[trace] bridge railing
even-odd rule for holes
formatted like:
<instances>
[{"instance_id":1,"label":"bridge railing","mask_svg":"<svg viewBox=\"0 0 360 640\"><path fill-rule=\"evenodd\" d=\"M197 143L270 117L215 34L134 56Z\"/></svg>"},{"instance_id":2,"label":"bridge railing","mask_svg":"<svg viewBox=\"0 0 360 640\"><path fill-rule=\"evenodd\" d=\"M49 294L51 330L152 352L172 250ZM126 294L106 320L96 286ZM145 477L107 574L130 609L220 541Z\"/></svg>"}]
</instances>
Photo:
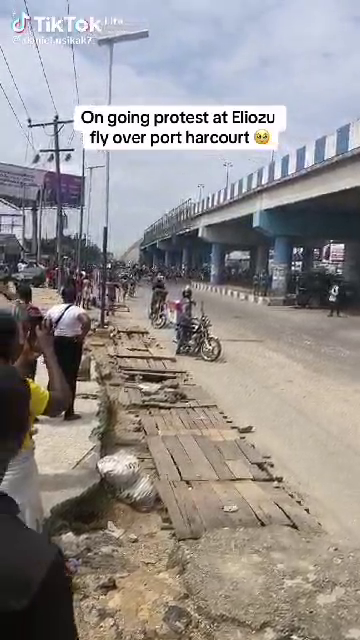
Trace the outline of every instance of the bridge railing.
<instances>
[{"instance_id":1,"label":"bridge railing","mask_svg":"<svg viewBox=\"0 0 360 640\"><path fill-rule=\"evenodd\" d=\"M310 143L290 152L234 182L228 187L211 194L197 202L189 200L174 208L146 230L143 237L142 246L146 246L156 241L164 239L186 229L188 221L203 213L217 208L234 200L238 200L253 192L260 190L282 181L305 173L322 164L360 149L360 119L353 123L347 124L337 129L334 134L321 137Z\"/></svg>"}]
</instances>

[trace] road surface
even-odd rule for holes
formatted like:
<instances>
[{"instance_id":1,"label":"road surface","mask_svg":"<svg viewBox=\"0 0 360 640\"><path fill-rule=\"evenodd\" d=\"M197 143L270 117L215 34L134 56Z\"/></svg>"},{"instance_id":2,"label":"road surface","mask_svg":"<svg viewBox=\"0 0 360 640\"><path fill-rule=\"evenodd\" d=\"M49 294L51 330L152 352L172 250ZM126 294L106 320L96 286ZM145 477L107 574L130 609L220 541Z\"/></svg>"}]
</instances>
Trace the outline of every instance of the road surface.
<instances>
[{"instance_id":1,"label":"road surface","mask_svg":"<svg viewBox=\"0 0 360 640\"><path fill-rule=\"evenodd\" d=\"M195 301L204 303L205 310L212 320L214 333L220 337L224 348L224 356L221 362L211 364L183 356L185 367L193 373L197 381L215 397L220 407L240 426L253 425L257 429L250 439L264 452L272 455L277 470L295 490L301 493L311 510L320 520L325 528L339 539L355 545L360 538L360 400L359 396L360 356L360 317L328 318L326 312L260 306L210 293L195 292ZM146 289L135 303L139 316L145 317L145 301L150 295ZM171 345L173 331L163 330L158 334L161 341ZM170 287L170 299L180 297L180 287Z\"/></svg>"}]
</instances>

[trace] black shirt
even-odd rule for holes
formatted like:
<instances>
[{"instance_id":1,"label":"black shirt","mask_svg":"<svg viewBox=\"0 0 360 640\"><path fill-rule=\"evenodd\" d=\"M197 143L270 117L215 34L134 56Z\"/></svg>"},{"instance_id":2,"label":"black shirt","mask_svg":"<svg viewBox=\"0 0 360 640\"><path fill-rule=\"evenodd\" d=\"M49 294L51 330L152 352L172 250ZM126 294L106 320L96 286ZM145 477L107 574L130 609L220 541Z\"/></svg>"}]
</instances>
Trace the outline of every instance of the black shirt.
<instances>
[{"instance_id":1,"label":"black shirt","mask_svg":"<svg viewBox=\"0 0 360 640\"><path fill-rule=\"evenodd\" d=\"M66 573L65 560L59 548L48 541L46 537L28 528L18 517L19 510L12 498L0 492L0 619L1 637L13 640L78 640L74 616L71 580Z\"/></svg>"}]
</instances>

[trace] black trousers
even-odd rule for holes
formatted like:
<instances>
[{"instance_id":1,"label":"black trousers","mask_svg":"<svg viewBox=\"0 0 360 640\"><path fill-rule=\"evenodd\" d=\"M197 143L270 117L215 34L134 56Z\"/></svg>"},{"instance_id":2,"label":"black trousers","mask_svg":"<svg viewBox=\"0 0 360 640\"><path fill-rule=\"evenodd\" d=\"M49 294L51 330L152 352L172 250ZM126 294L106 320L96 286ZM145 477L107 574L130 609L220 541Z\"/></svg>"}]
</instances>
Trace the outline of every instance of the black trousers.
<instances>
[{"instance_id":1,"label":"black trousers","mask_svg":"<svg viewBox=\"0 0 360 640\"><path fill-rule=\"evenodd\" d=\"M74 414L74 405L76 393L76 386L78 373L81 362L83 345L73 338L63 337L55 337L54 342L55 351L59 365L70 388L72 397L72 401L70 406L65 413L65 417L68 417Z\"/></svg>"}]
</instances>

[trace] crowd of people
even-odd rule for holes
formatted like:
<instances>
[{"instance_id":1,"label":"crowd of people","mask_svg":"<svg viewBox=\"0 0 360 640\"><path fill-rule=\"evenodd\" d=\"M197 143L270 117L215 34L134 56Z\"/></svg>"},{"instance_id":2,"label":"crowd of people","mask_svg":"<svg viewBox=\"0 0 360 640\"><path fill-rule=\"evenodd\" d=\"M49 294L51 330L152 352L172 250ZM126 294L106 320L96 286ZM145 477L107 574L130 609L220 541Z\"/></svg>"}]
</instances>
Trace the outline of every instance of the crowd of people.
<instances>
[{"instance_id":1,"label":"crowd of people","mask_svg":"<svg viewBox=\"0 0 360 640\"><path fill-rule=\"evenodd\" d=\"M69 274L62 291L62 302L43 312L33 303L31 286L21 282L12 300L12 307L0 308L0 403L2 415L0 434L0 535L2 542L0 546L0 619L11 638L20 638L76 640L78 636L74 619L70 572L61 551L49 540L44 529L44 519L35 449L36 424L41 416L56 417L63 415L64 421L71 422L80 418L74 408L77 378L85 339L91 327L91 321L86 311L90 284L83 278L81 292ZM35 381L38 358L43 359L48 375L47 389Z\"/></svg>"}]
</instances>

